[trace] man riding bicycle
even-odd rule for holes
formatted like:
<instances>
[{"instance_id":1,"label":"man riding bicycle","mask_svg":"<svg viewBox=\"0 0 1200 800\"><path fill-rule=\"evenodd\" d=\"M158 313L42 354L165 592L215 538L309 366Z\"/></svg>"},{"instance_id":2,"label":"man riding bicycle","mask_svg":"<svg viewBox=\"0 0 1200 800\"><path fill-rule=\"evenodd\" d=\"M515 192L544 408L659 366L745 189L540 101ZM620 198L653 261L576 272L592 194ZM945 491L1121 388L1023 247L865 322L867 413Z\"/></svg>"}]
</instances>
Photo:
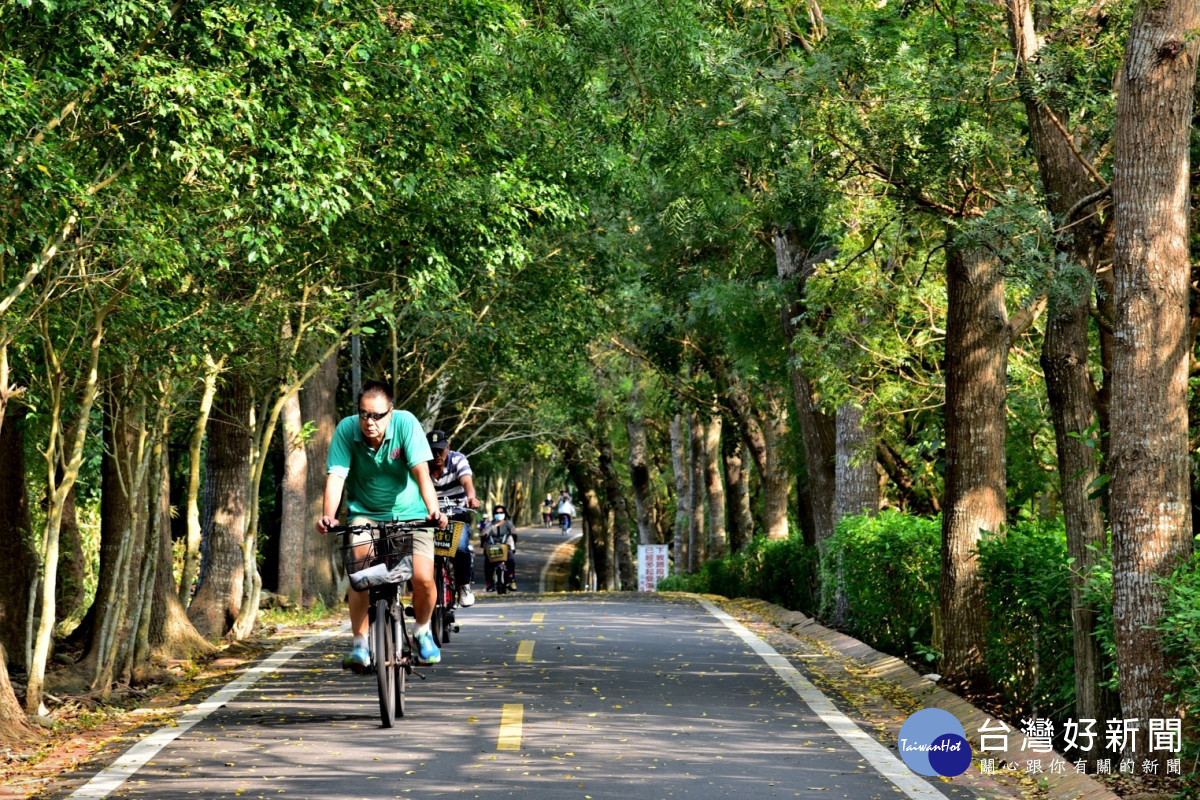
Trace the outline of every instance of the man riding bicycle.
<instances>
[{"instance_id":1,"label":"man riding bicycle","mask_svg":"<svg viewBox=\"0 0 1200 800\"><path fill-rule=\"evenodd\" d=\"M358 398L358 414L339 421L329 449L322 517L316 527L323 533L338 525L337 513L344 490L351 526L380 521L424 519L430 523L430 529L417 531L413 538L413 606L416 621L415 638L421 660L432 665L440 661L440 651L430 632L430 621L436 597L433 579L433 527L445 527L447 520L440 510L427 463L433 459L420 424L410 412L394 409L390 387L374 380L363 386ZM362 671L371 665L367 640L369 593L350 590L349 600L353 645L342 666Z\"/></svg>"},{"instance_id":2,"label":"man riding bicycle","mask_svg":"<svg viewBox=\"0 0 1200 800\"><path fill-rule=\"evenodd\" d=\"M446 500L466 508L478 509L481 505L476 496L473 484L473 473L465 454L450 449L448 436L442 430L434 430L428 434L428 440L433 456L430 466L430 475L439 500ZM464 607L469 607L476 602L471 588L473 567L473 556L470 543L470 530L469 526L462 531L455 555L455 580L459 587L459 603Z\"/></svg>"}]
</instances>

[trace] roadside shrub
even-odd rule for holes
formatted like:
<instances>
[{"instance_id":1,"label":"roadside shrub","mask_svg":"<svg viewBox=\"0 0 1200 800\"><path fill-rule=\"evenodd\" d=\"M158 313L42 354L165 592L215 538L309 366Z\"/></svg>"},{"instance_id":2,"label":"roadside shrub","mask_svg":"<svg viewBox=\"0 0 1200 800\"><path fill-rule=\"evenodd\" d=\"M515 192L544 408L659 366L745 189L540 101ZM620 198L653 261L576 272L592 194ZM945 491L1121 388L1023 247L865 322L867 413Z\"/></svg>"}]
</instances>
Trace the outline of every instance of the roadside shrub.
<instances>
[{"instance_id":1,"label":"roadside shrub","mask_svg":"<svg viewBox=\"0 0 1200 800\"><path fill-rule=\"evenodd\" d=\"M689 575L671 575L658 585L661 591L685 591L720 595L731 598L746 597L762 599L787 608L811 614L813 609L812 592L815 576L815 551L806 545L797 533L785 539L770 539L758 535L741 551L704 564L697 572Z\"/></svg>"},{"instance_id":2,"label":"roadside shrub","mask_svg":"<svg viewBox=\"0 0 1200 800\"><path fill-rule=\"evenodd\" d=\"M888 510L874 516L847 517L840 521L834 534L822 544L819 563L820 589L819 617L828 621L836 620L840 590L844 606L840 627L872 646L890 653L915 658L933 655L935 618L938 608L941 524L939 518L922 518Z\"/></svg>"},{"instance_id":3,"label":"roadside shrub","mask_svg":"<svg viewBox=\"0 0 1200 800\"><path fill-rule=\"evenodd\" d=\"M1173 662L1169 670L1169 675L1176 690L1168 699L1182 704L1184 712L1184 734L1182 762L1191 774L1185 774L1182 783L1187 788L1182 796L1191 800L1200 797L1200 772L1196 769L1200 761L1200 557L1194 555L1189 563L1176 571L1163 585L1166 593L1164 615L1158 629L1161 633L1164 652Z\"/></svg>"},{"instance_id":4,"label":"roadside shrub","mask_svg":"<svg viewBox=\"0 0 1200 800\"><path fill-rule=\"evenodd\" d=\"M985 601L988 624L985 659L991 684L1003 695L1006 705L1025 716L1042 716L1057 719L1069 717L1075 697L1069 564L1063 522L1022 522L1008 529L1003 536L986 535L977 547L985 583Z\"/></svg>"}]
</instances>

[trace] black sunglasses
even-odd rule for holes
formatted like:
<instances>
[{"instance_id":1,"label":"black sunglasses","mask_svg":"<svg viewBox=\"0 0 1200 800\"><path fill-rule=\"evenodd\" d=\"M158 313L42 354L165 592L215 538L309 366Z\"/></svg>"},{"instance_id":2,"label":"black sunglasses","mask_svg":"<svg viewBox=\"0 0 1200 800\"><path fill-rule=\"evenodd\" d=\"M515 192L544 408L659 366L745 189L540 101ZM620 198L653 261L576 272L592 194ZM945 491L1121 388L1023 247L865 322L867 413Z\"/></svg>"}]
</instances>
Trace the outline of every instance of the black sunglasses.
<instances>
[{"instance_id":1,"label":"black sunglasses","mask_svg":"<svg viewBox=\"0 0 1200 800\"><path fill-rule=\"evenodd\" d=\"M361 419L368 420L378 421L390 414L392 409L390 407L387 411L381 412L371 412L359 409L358 414Z\"/></svg>"}]
</instances>

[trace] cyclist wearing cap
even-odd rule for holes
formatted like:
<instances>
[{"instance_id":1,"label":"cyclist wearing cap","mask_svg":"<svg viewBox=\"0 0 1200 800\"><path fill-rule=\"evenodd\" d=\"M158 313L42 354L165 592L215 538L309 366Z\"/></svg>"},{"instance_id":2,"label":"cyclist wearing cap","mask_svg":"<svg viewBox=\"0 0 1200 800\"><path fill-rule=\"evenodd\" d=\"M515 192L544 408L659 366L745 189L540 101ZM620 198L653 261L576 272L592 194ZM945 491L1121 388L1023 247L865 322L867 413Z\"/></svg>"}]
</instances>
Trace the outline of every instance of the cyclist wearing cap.
<instances>
[{"instance_id":1,"label":"cyclist wearing cap","mask_svg":"<svg viewBox=\"0 0 1200 800\"><path fill-rule=\"evenodd\" d=\"M394 409L390 388L377 380L364 385L358 397L358 413L339 422L334 433L327 460L327 479L324 494L323 515L316 528L323 533L338 525L337 514L344 490L351 526L379 521L425 519L433 526L443 527L447 520L438 507L437 495L429 475L431 453L420 424L410 412ZM421 660L431 664L440 662L440 652L429 629L436 595L433 579L433 531L424 529L413 534L413 604L416 622L415 637ZM371 665L367 641L369 593L351 590L349 601L353 643L351 653L343 662L343 667L360 670Z\"/></svg>"},{"instance_id":2,"label":"cyclist wearing cap","mask_svg":"<svg viewBox=\"0 0 1200 800\"><path fill-rule=\"evenodd\" d=\"M433 457L430 466L430 475L439 500L445 499L469 509L478 509L481 505L476 496L473 484L473 473L465 454L450 449L448 436L442 430L433 430L427 436ZM470 525L464 528L459 540L455 556L455 578L459 588L459 602L464 608L473 605L475 600L471 587L473 579L473 554L470 543Z\"/></svg>"}]
</instances>

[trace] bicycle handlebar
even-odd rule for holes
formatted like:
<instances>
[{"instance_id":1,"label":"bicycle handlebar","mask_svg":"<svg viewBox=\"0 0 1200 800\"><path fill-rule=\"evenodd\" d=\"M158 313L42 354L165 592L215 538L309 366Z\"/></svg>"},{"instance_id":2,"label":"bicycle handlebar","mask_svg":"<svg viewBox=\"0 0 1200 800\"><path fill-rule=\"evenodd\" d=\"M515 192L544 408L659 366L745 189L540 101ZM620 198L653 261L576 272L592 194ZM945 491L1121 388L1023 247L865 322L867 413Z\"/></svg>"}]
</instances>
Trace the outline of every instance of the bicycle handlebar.
<instances>
[{"instance_id":1,"label":"bicycle handlebar","mask_svg":"<svg viewBox=\"0 0 1200 800\"><path fill-rule=\"evenodd\" d=\"M336 535L348 533L367 533L375 531L388 532L413 532L434 527L428 520L407 520L405 521L378 521L366 524L356 525L346 525L330 527L326 531L326 535Z\"/></svg>"}]
</instances>

